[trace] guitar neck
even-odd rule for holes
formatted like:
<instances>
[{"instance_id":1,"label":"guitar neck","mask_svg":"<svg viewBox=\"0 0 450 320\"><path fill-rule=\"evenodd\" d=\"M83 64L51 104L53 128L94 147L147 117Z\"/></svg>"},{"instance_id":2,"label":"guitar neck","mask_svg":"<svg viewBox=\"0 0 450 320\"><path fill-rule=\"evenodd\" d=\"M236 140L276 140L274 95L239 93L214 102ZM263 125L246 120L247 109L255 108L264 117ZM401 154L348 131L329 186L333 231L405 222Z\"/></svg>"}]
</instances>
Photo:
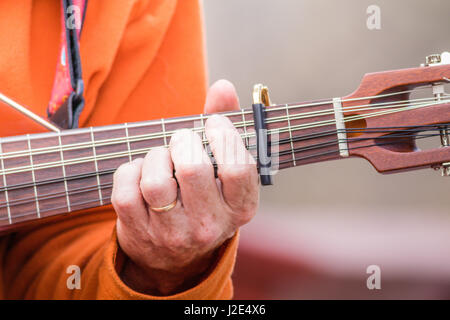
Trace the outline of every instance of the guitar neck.
<instances>
[{"instance_id":1,"label":"guitar neck","mask_svg":"<svg viewBox=\"0 0 450 320\"><path fill-rule=\"evenodd\" d=\"M258 152L254 117L260 126L265 115L266 132L271 150L272 170L283 169L305 164L353 156L362 157L370 161L377 171L385 173L428 167L442 170L442 176L450 176L450 95L444 92L444 83L450 83L450 53L446 52L441 55L427 56L427 63L418 68L395 70L366 74L357 90L344 98L287 105L272 106L254 116L252 109L224 113L239 131L246 147L255 158L265 165L267 159L258 159ZM167 146L174 131L185 128L192 129L202 136L205 147L209 150L203 126L209 115L196 115L187 117L71 130L59 132L0 138L0 232L14 230L17 225L27 222L80 210L110 204L113 173L122 164L145 155L152 147ZM440 137L441 147L428 150L420 150L416 144L416 139ZM257 85L256 101L269 102L267 88ZM410 99L410 93L420 89L429 90L429 97Z\"/></svg>"},{"instance_id":2,"label":"guitar neck","mask_svg":"<svg viewBox=\"0 0 450 320\"><path fill-rule=\"evenodd\" d=\"M204 130L204 124L209 115L194 116L98 127L83 128L55 133L48 133L2 138L0 145L1 158L0 163L0 228L56 215L110 204L113 173L122 164L145 155L151 148L168 145L171 136L175 130L186 128L192 129L202 136L204 145L208 145ZM339 158L339 149L332 101L269 107L266 111L267 132L271 141L274 168L282 169L309 163ZM246 147L255 158L257 157L256 138L252 109L243 109L239 111L225 113L240 133Z\"/></svg>"}]
</instances>

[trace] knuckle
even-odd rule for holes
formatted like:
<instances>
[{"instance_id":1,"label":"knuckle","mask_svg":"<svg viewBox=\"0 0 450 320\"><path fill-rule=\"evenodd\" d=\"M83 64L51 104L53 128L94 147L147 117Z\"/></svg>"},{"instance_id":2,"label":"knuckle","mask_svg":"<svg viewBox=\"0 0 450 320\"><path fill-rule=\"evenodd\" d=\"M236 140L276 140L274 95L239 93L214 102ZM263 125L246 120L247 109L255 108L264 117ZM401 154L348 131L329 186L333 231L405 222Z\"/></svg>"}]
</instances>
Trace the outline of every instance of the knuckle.
<instances>
[{"instance_id":1,"label":"knuckle","mask_svg":"<svg viewBox=\"0 0 450 320\"><path fill-rule=\"evenodd\" d=\"M205 175L205 171L209 169L207 164L182 163L178 163L180 164L175 164L176 168L176 174L177 178L184 180L196 180L200 179Z\"/></svg>"},{"instance_id":2,"label":"knuckle","mask_svg":"<svg viewBox=\"0 0 450 320\"><path fill-rule=\"evenodd\" d=\"M129 210L135 206L137 200L135 196L135 192L124 192L124 186L129 190L129 186L125 184L127 183L122 178L130 173L130 170L132 170L132 163L125 163L120 166L114 173L113 184L113 188L111 196L111 202L115 208L121 211Z\"/></svg>"},{"instance_id":3,"label":"knuckle","mask_svg":"<svg viewBox=\"0 0 450 320\"><path fill-rule=\"evenodd\" d=\"M126 193L121 193L113 192L112 196L111 197L111 201L116 210L123 211L128 211L134 208L136 201L132 196L130 196Z\"/></svg>"},{"instance_id":4,"label":"knuckle","mask_svg":"<svg viewBox=\"0 0 450 320\"><path fill-rule=\"evenodd\" d=\"M235 164L237 165L231 165L221 172L221 178L233 182L238 182L247 180L251 178L252 174L252 167L248 165L241 165Z\"/></svg>"},{"instance_id":5,"label":"knuckle","mask_svg":"<svg viewBox=\"0 0 450 320\"><path fill-rule=\"evenodd\" d=\"M239 133L235 127L227 124L228 119L221 115L214 115L207 120L205 125L206 131L205 131L208 139L211 144L218 146L222 146L227 143L234 142L233 140L237 137L241 137Z\"/></svg>"},{"instance_id":6,"label":"knuckle","mask_svg":"<svg viewBox=\"0 0 450 320\"><path fill-rule=\"evenodd\" d=\"M153 179L149 177L141 180L140 184L141 192L145 195L151 198L157 198L162 197L166 193L167 187L167 182L162 180L163 179Z\"/></svg>"},{"instance_id":7,"label":"knuckle","mask_svg":"<svg viewBox=\"0 0 450 320\"><path fill-rule=\"evenodd\" d=\"M199 170L198 165L196 165L188 163L178 163L177 166L176 171L178 176L185 178L192 178L196 177L199 173Z\"/></svg>"},{"instance_id":8,"label":"knuckle","mask_svg":"<svg viewBox=\"0 0 450 320\"><path fill-rule=\"evenodd\" d=\"M166 237L163 242L164 242L164 246L167 248L174 249L178 249L184 247L186 244L185 238L182 235L178 234L171 234Z\"/></svg>"},{"instance_id":9,"label":"knuckle","mask_svg":"<svg viewBox=\"0 0 450 320\"><path fill-rule=\"evenodd\" d=\"M206 120L205 125L206 130L211 132L212 131L217 130L218 126L219 128L222 121L222 118L223 116L217 114L213 114Z\"/></svg>"},{"instance_id":10,"label":"knuckle","mask_svg":"<svg viewBox=\"0 0 450 320\"><path fill-rule=\"evenodd\" d=\"M119 166L114 173L114 178L118 178L126 174L130 169L130 163L126 162L128 163L124 163Z\"/></svg>"},{"instance_id":11,"label":"knuckle","mask_svg":"<svg viewBox=\"0 0 450 320\"><path fill-rule=\"evenodd\" d=\"M185 142L191 140L194 133L191 130L187 129L179 129L175 131L171 138L170 143L171 146L176 145L184 144Z\"/></svg>"},{"instance_id":12,"label":"knuckle","mask_svg":"<svg viewBox=\"0 0 450 320\"><path fill-rule=\"evenodd\" d=\"M205 126L208 128L218 128L216 127L228 128L232 127L231 121L226 117L222 115L218 114L212 114L206 121Z\"/></svg>"},{"instance_id":13,"label":"knuckle","mask_svg":"<svg viewBox=\"0 0 450 320\"><path fill-rule=\"evenodd\" d=\"M168 149L165 147L160 146L158 147L154 147L148 151L147 155L146 153L146 158L150 158L159 155L163 155L167 153L168 153Z\"/></svg>"},{"instance_id":14,"label":"knuckle","mask_svg":"<svg viewBox=\"0 0 450 320\"><path fill-rule=\"evenodd\" d=\"M200 228L196 233L195 231L194 238L195 242L201 246L208 246L214 243L218 237L217 237L215 232L211 229L203 227L204 228Z\"/></svg>"},{"instance_id":15,"label":"knuckle","mask_svg":"<svg viewBox=\"0 0 450 320\"><path fill-rule=\"evenodd\" d=\"M137 169L138 171L140 167L142 164L143 160L142 158L138 158L136 159L135 159L130 162L126 162L120 165L115 171L113 175L114 179L117 179L122 177L127 176L131 173L134 173Z\"/></svg>"}]
</instances>

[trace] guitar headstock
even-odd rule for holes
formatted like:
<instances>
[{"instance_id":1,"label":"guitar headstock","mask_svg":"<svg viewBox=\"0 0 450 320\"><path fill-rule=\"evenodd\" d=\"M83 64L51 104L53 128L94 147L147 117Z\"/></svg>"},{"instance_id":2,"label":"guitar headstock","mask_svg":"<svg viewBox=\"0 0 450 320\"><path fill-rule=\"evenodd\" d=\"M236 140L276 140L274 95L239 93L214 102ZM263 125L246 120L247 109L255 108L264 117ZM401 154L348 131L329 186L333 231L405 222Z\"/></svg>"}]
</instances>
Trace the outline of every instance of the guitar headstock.
<instances>
[{"instance_id":1,"label":"guitar headstock","mask_svg":"<svg viewBox=\"0 0 450 320\"><path fill-rule=\"evenodd\" d=\"M362 157L370 161L377 170L382 173L387 173L424 167L441 168L443 175L450 176L450 148L449 144L450 108L450 94L445 93L445 84L450 82L450 52L440 53L426 57L426 63L416 68L389 71L366 74L357 90L348 96L341 99L347 134L349 155ZM434 136L440 140L440 147L422 151L415 142L419 138ZM429 91L425 98L411 98L411 94L417 90Z\"/></svg>"}]
</instances>

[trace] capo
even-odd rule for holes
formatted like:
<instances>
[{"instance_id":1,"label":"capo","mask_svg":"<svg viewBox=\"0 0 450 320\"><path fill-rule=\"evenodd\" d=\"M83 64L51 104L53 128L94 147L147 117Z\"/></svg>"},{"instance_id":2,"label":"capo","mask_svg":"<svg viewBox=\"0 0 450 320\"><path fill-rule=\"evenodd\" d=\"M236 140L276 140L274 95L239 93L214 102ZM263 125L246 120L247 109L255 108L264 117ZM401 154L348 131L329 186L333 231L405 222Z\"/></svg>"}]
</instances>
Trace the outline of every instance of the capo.
<instances>
[{"instance_id":1,"label":"capo","mask_svg":"<svg viewBox=\"0 0 450 320\"><path fill-rule=\"evenodd\" d=\"M268 88L260 84L254 85L253 96L253 103L252 105L257 144L257 161L259 170L261 185L272 185L271 164L270 139L268 139L266 121L266 116L265 111L266 107L271 105L268 93Z\"/></svg>"}]
</instances>

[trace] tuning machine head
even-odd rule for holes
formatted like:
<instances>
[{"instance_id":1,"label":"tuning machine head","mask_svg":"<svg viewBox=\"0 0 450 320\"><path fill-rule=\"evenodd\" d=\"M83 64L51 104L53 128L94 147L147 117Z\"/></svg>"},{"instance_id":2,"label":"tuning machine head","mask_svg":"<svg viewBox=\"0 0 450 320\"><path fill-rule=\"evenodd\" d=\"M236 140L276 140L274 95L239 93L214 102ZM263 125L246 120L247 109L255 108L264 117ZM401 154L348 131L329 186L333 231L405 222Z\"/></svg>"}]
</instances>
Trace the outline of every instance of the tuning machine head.
<instances>
[{"instance_id":1,"label":"tuning machine head","mask_svg":"<svg viewBox=\"0 0 450 320\"><path fill-rule=\"evenodd\" d=\"M440 129L440 133L441 145L443 147L450 147L450 140L449 131L447 127ZM441 175L444 176L450 176L450 162L446 163L443 163L441 167Z\"/></svg>"},{"instance_id":2,"label":"tuning machine head","mask_svg":"<svg viewBox=\"0 0 450 320\"><path fill-rule=\"evenodd\" d=\"M445 65L450 65L450 52L444 52L441 54L434 54L427 56L425 64L422 64L423 67ZM432 84L433 94L438 102L441 99L444 93L444 86L442 82ZM447 127L443 127L440 131L440 138L442 147L450 147L450 141L449 132ZM441 170L441 176L450 176L450 162L446 162L448 163L443 163L439 166L435 167L436 170ZM445 77L442 79L446 82L450 82L450 79Z\"/></svg>"},{"instance_id":3,"label":"tuning machine head","mask_svg":"<svg viewBox=\"0 0 450 320\"><path fill-rule=\"evenodd\" d=\"M449 147L450 147L450 142L449 129L446 127L441 127L439 131L440 131L440 136L441 146L442 148ZM432 166L432 170L433 169L437 171L440 170L441 172L441 176L446 177L450 176L450 162L444 162L446 163L439 164Z\"/></svg>"}]
</instances>

